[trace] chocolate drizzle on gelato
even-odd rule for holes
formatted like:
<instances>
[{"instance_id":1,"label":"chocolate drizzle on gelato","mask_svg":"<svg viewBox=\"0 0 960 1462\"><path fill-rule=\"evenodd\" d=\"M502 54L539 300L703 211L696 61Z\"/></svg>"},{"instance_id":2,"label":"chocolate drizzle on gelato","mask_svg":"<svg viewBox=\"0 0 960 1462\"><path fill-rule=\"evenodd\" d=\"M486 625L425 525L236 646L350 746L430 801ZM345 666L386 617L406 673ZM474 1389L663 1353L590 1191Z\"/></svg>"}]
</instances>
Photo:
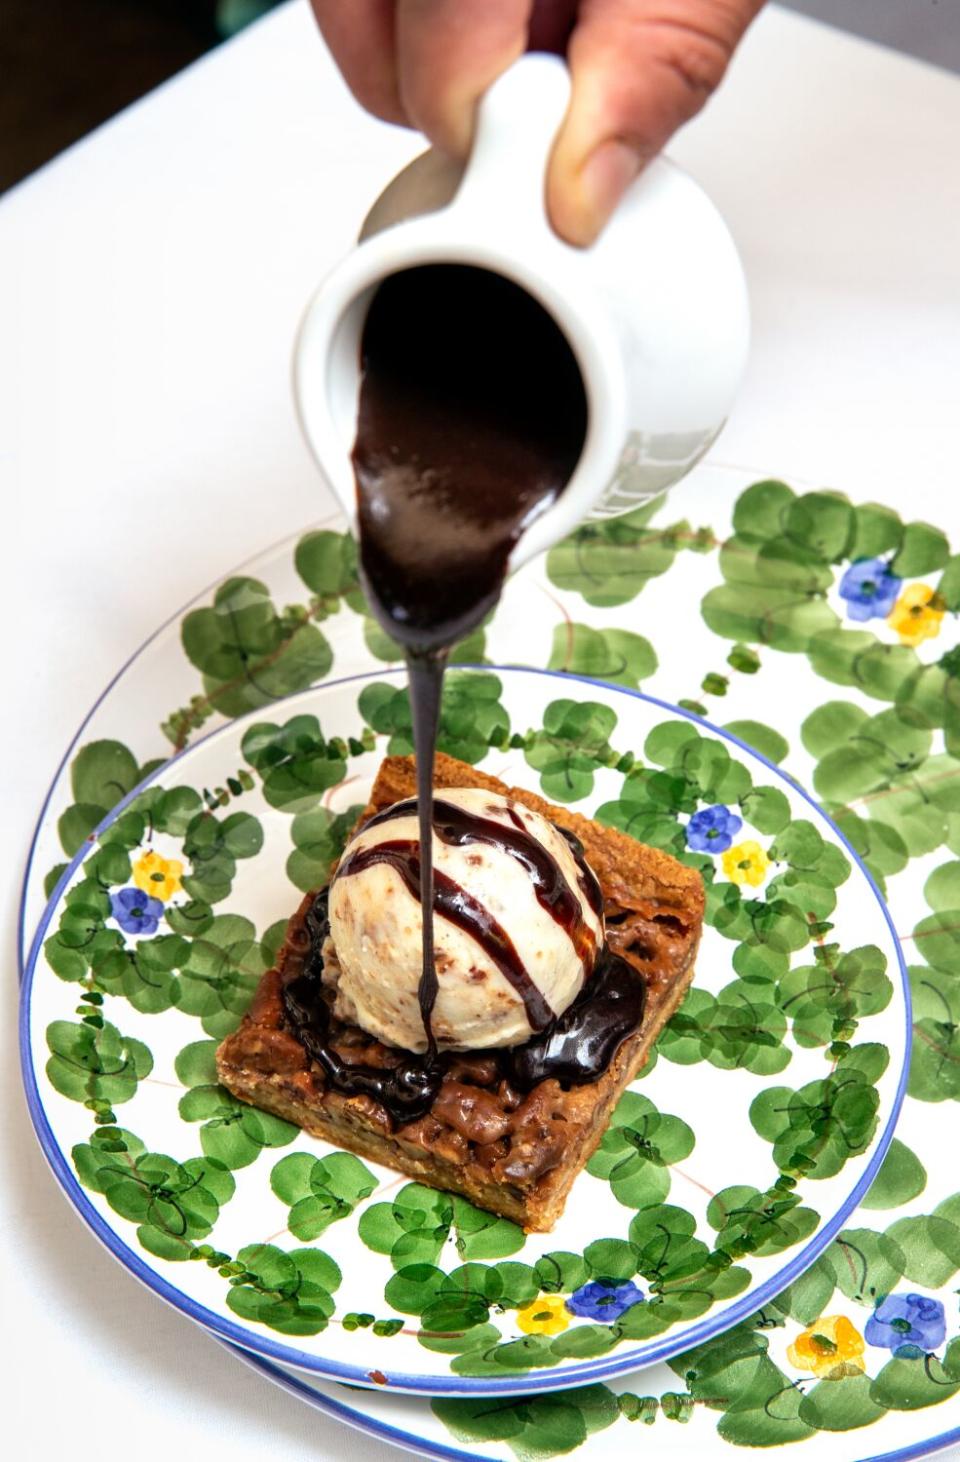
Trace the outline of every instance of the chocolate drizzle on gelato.
<instances>
[{"instance_id":1,"label":"chocolate drizzle on gelato","mask_svg":"<svg viewBox=\"0 0 960 1462\"><path fill-rule=\"evenodd\" d=\"M513 826L507 826L500 820L480 815L446 800L433 797L432 829L441 842L456 848L478 842L507 854L519 862L528 874L537 901L569 936L588 975L594 961L596 946L592 930L584 921L581 903L572 890L559 863L540 840L529 831L513 806L506 809ZM602 898L595 877L583 858L583 849L577 840L564 835L578 864L582 889L585 872L596 886L599 908L594 901L594 891L584 889L588 902L599 918L602 912ZM417 801L411 798L398 803L372 818L365 826L372 827L416 813ZM527 996L511 974L504 970L506 976L524 999L533 1030L539 1029L552 1018L552 1011L538 1024L534 1021ZM447 912L439 898L435 898L434 911ZM473 935L474 928L461 920L454 920Z\"/></svg>"},{"instance_id":2,"label":"chocolate drizzle on gelato","mask_svg":"<svg viewBox=\"0 0 960 1462\"><path fill-rule=\"evenodd\" d=\"M516 991L523 1002L531 1028L535 1031L543 1030L553 1018L553 1012L529 974L509 935L487 909L457 882L438 870L434 870L434 890L433 909L469 934L484 951ZM356 850L345 858L337 873L337 879L351 877L379 864L386 864L397 873L412 896L421 902L421 868L420 843L410 840L395 840Z\"/></svg>"},{"instance_id":3,"label":"chocolate drizzle on gelato","mask_svg":"<svg viewBox=\"0 0 960 1462\"><path fill-rule=\"evenodd\" d=\"M554 824L556 829L569 845L579 871L579 884L588 904L598 918L602 917L604 904L603 895L598 878L586 860L583 844L573 832Z\"/></svg>"}]
</instances>

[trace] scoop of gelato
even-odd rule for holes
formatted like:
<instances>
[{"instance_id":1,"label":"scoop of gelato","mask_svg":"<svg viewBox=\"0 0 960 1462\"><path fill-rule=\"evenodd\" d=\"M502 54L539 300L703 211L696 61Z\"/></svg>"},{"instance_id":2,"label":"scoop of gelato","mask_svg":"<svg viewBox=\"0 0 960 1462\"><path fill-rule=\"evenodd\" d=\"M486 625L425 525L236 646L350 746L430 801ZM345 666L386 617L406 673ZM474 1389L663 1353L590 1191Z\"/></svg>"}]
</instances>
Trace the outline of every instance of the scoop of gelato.
<instances>
[{"instance_id":1,"label":"scoop of gelato","mask_svg":"<svg viewBox=\"0 0 960 1462\"><path fill-rule=\"evenodd\" d=\"M592 971L604 934L594 875L578 859L566 838L546 819L509 798L477 788L439 791L434 804L433 856L435 873L434 932L438 991L430 1022L439 1049L465 1050L519 1045L569 1007ZM392 806L366 825L348 844L330 891L327 969L336 985L335 1014L389 1045L421 1053L428 1047L418 996L422 962L422 920L417 809L413 800Z\"/></svg>"}]
</instances>

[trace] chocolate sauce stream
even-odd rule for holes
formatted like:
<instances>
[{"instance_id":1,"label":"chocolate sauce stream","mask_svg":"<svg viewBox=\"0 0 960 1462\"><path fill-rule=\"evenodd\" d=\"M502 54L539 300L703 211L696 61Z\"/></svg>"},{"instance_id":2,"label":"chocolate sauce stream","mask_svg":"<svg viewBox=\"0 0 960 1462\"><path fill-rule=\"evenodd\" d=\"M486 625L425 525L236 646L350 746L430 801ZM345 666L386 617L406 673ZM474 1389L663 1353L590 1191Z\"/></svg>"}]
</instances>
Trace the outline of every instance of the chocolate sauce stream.
<instances>
[{"instance_id":1,"label":"chocolate sauce stream","mask_svg":"<svg viewBox=\"0 0 960 1462\"><path fill-rule=\"evenodd\" d=\"M608 950L578 1000L556 1021L503 928L463 888L433 869L433 772L443 673L451 645L478 626L499 598L512 549L527 526L561 493L576 467L587 432L587 404L579 367L564 335L544 309L520 287L488 271L460 265L429 265L398 272L379 285L370 304L361 341L361 386L353 461L357 485L361 578L378 623L405 648L409 673L416 758L419 843L385 843L349 856L339 870L340 878L376 862L391 862L423 907L423 958L418 996L428 1046L424 1058L406 1057L392 1070L350 1066L330 1046L330 1013L322 990L322 944L329 927L323 894L306 917L313 950L303 974L283 987L287 1020L336 1089L377 1099L396 1121L410 1121L430 1110L444 1072L431 1023L437 992L433 934L434 906L476 938L519 993L536 1036L505 1060L517 1086L532 1085L549 1073L571 1083L596 1079L628 1031L643 1017L644 980ZM479 829L441 802L437 833L449 840L494 840L528 867L539 901L572 933L582 927L582 909L556 864L516 820L518 837L498 823ZM581 890L596 913L602 910L599 888L577 841L566 834L579 864Z\"/></svg>"},{"instance_id":2,"label":"chocolate sauce stream","mask_svg":"<svg viewBox=\"0 0 960 1462\"><path fill-rule=\"evenodd\" d=\"M431 831L432 775L443 670L450 646L480 624L499 598L511 551L526 527L562 491L576 467L587 432L587 404L580 370L568 341L548 313L523 289L498 274L469 266L437 264L400 271L381 282L370 303L361 340L361 383L353 461L357 487L361 577L378 621L406 650L412 700L424 890L423 961L419 997L429 1052L436 1050L430 1020L438 988L433 956L432 844Z\"/></svg>"},{"instance_id":3,"label":"chocolate sauce stream","mask_svg":"<svg viewBox=\"0 0 960 1462\"><path fill-rule=\"evenodd\" d=\"M419 1006L427 1041L428 1056L437 1054L432 1022L432 1015L438 991L434 943L435 882L432 851L433 770L439 719L443 675L448 653L435 651L421 654L408 653L407 662L410 684L414 739L417 750L416 767L419 838L421 853L418 883L422 909L422 962L418 993Z\"/></svg>"},{"instance_id":4,"label":"chocolate sauce stream","mask_svg":"<svg viewBox=\"0 0 960 1462\"><path fill-rule=\"evenodd\" d=\"M433 872L434 892L433 909L465 931L484 951L520 996L533 1031L543 1030L554 1018L554 1013L527 971L509 935L487 909L456 881L437 869ZM421 845L411 839L382 842L349 854L336 873L338 879L358 874L377 865L387 865L399 875L409 892L427 909L422 894L422 874ZM427 1055L437 1050L431 1034ZM420 994L421 1012L424 1008L423 982L421 977ZM434 971L433 991L435 995L436 983Z\"/></svg>"},{"instance_id":5,"label":"chocolate sauce stream","mask_svg":"<svg viewBox=\"0 0 960 1462\"><path fill-rule=\"evenodd\" d=\"M507 809L513 826L508 828L501 821L485 817L435 796L433 803L433 831L440 840L450 846L461 847L471 843L481 843L506 853L517 860L526 870L538 902L569 936L582 963L590 969L596 952L596 944L592 932L584 922L581 903L572 891L560 865L546 847L531 833L513 808ZM377 826L395 818L411 815L418 805L416 799L406 799L370 819L366 827ZM583 850L581 844L579 864L583 869Z\"/></svg>"}]
</instances>

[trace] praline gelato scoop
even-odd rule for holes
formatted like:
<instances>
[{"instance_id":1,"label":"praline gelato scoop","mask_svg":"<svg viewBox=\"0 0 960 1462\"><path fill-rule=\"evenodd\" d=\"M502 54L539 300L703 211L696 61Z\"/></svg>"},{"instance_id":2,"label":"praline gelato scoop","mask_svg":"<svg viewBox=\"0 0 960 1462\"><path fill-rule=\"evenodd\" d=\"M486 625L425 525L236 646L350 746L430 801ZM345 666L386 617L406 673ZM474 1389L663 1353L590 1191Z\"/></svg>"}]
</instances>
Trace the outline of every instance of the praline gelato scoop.
<instances>
[{"instance_id":1,"label":"praline gelato scoop","mask_svg":"<svg viewBox=\"0 0 960 1462\"><path fill-rule=\"evenodd\" d=\"M567 1009L590 976L604 936L597 880L563 834L543 817L504 796L478 788L439 791L434 801L434 929L438 991L430 1022L439 1049L479 1049L521 1044ZM428 1045L418 997L423 944L417 807L413 800L396 804L370 821L348 844L329 893L330 936L324 952L326 977L336 984L335 1013L387 1044L422 1053Z\"/></svg>"}]
</instances>

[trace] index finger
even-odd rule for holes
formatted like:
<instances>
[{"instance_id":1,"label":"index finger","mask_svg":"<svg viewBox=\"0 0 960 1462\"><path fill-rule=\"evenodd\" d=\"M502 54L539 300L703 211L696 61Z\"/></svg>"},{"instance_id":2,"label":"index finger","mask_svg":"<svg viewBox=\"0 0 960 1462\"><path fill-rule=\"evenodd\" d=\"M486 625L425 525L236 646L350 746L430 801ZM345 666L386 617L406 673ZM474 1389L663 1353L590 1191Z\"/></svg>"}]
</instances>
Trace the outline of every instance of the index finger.
<instances>
[{"instance_id":1,"label":"index finger","mask_svg":"<svg viewBox=\"0 0 960 1462\"><path fill-rule=\"evenodd\" d=\"M400 97L410 118L441 150L464 157L471 144L477 102L494 80L525 50L533 0L397 0L396 30Z\"/></svg>"},{"instance_id":2,"label":"index finger","mask_svg":"<svg viewBox=\"0 0 960 1462\"><path fill-rule=\"evenodd\" d=\"M320 30L352 93L364 108L383 120L396 123L409 123L398 86L396 47L395 0L310 0Z\"/></svg>"}]
</instances>

